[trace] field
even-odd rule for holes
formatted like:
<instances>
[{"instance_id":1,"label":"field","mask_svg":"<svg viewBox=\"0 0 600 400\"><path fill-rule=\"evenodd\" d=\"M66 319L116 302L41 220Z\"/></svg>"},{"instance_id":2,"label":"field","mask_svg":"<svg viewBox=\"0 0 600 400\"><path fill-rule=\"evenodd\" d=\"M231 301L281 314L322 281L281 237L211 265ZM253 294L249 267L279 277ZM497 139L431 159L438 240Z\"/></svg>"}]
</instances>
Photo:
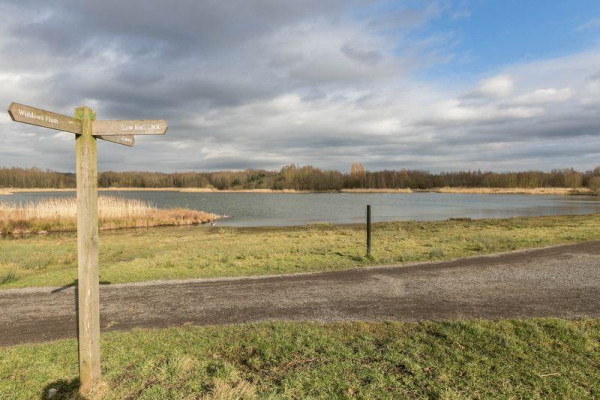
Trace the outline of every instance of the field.
<instances>
[{"instance_id":1,"label":"field","mask_svg":"<svg viewBox=\"0 0 600 400\"><path fill-rule=\"evenodd\" d=\"M161 399L350 398L433 398L448 399L471 398L597 398L600 394L600 322L596 320L567 321L553 319L431 322L419 323L274 323L213 327L185 327L102 334L103 381L89 399ZM77 344L75 340L62 340L51 343L17 346L0 351L0 400L44 398L51 389L58 389L55 399L77 398Z\"/></svg>"},{"instance_id":2,"label":"field","mask_svg":"<svg viewBox=\"0 0 600 400\"><path fill-rule=\"evenodd\" d=\"M100 232L100 281L107 283L116 283L168 279L202 278L327 271L381 264L398 264L422 261L435 261L535 247L600 239L600 215L586 215L480 220L455 220L431 222L395 222L374 224L372 257L365 257L365 225L317 225L301 227L257 228L181 227L110 231ZM73 284L77 276L76 238L74 233L59 233L18 238L6 237L0 240L0 289L36 286L59 286Z\"/></svg>"},{"instance_id":3,"label":"field","mask_svg":"<svg viewBox=\"0 0 600 400\"><path fill-rule=\"evenodd\" d=\"M143 201L106 196L100 196L98 201L99 211L99 229L109 229L174 225L195 225L212 221L218 219L216 215L188 209L158 209ZM5 234L41 233L73 231L77 230L77 204L75 198L50 198L39 202L22 204L0 203L0 235Z\"/></svg>"}]
</instances>

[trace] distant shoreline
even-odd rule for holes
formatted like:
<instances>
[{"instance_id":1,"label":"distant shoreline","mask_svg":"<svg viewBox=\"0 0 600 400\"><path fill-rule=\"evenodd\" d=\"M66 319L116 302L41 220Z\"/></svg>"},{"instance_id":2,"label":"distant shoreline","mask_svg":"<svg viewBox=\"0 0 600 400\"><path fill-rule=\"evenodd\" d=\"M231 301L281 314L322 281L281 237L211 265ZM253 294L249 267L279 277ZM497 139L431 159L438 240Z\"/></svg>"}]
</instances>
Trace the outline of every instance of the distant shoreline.
<instances>
[{"instance_id":1,"label":"distant shoreline","mask_svg":"<svg viewBox=\"0 0 600 400\"><path fill-rule=\"evenodd\" d=\"M593 195L592 191L586 188L579 188L575 189L569 188L483 188L450 187L423 189L346 189L326 191L305 191L290 189L277 190L271 189L242 189L236 190L228 189L222 190L207 188L150 188L128 187L111 187L109 188L99 188L99 191L167 191L189 193L257 193L280 194L299 194L322 193L421 193L475 194L516 194L539 195ZM0 188L0 195L9 195L15 193L40 192L73 192L77 189L71 188Z\"/></svg>"}]
</instances>

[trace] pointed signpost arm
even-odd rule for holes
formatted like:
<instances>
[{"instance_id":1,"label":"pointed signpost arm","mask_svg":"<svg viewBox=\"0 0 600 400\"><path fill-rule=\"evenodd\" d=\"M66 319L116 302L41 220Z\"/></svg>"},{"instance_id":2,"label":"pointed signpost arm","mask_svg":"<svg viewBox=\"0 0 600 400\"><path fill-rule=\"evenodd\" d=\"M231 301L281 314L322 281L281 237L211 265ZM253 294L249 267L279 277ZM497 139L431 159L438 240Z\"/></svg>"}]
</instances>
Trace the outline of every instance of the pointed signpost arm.
<instances>
[{"instance_id":1,"label":"pointed signpost arm","mask_svg":"<svg viewBox=\"0 0 600 400\"><path fill-rule=\"evenodd\" d=\"M98 120L93 122L93 134L97 136L141 135L164 135L168 128L167 124L165 120Z\"/></svg>"},{"instance_id":2,"label":"pointed signpost arm","mask_svg":"<svg viewBox=\"0 0 600 400\"><path fill-rule=\"evenodd\" d=\"M44 127L61 131L69 132L77 134L81 134L81 124L79 120L63 115L25 105L13 102L8 108L8 112L12 120L17 122Z\"/></svg>"},{"instance_id":3,"label":"pointed signpost arm","mask_svg":"<svg viewBox=\"0 0 600 400\"><path fill-rule=\"evenodd\" d=\"M97 153L96 138L92 136L92 122L95 117L94 111L86 107L76 108L75 114L76 118L81 121L82 132L76 138L76 169L77 191L77 228L78 250L78 321L79 353L80 391L84 394L100 380L100 334L99 311L99 277L98 260L99 256L98 241L98 201L97 186L98 182L97 165Z\"/></svg>"},{"instance_id":4,"label":"pointed signpost arm","mask_svg":"<svg viewBox=\"0 0 600 400\"><path fill-rule=\"evenodd\" d=\"M134 135L109 136L99 135L94 135L96 138L115 143L120 144L131 147L133 147L135 143L135 139Z\"/></svg>"}]
</instances>

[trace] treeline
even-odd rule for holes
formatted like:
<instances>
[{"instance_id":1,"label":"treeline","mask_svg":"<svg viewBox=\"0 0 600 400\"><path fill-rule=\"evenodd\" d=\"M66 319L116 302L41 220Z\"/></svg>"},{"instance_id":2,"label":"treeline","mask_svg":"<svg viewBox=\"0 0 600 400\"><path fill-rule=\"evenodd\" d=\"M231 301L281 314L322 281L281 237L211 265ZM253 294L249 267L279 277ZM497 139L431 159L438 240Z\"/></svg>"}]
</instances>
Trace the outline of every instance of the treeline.
<instances>
[{"instance_id":1,"label":"treeline","mask_svg":"<svg viewBox=\"0 0 600 400\"><path fill-rule=\"evenodd\" d=\"M111 171L99 173L99 187L127 187L150 188L168 187L179 188L254 189L288 189L318 191L324 191L346 189L428 189L440 187L457 187L536 188L550 187L579 188L586 187L596 190L600 187L600 166L593 170L582 172L571 169L556 169L549 172L535 171L499 173L495 172L467 171L432 173L422 170L399 170L367 171L361 164L353 163L349 173L332 170L323 170L309 166L288 165L277 171L258 170L172 173L146 172L115 172ZM71 173L63 173L49 170L13 168L0 168L0 188L74 188L76 184L75 174Z\"/></svg>"}]
</instances>

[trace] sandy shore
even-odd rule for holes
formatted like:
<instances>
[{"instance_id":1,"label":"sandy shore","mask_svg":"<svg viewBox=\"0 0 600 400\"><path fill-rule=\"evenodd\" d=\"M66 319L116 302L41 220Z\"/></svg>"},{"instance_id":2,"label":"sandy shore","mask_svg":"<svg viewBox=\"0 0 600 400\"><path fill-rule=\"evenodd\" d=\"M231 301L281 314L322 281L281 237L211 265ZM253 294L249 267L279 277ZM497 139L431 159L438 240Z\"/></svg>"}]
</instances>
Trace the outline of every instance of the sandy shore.
<instances>
[{"instance_id":1,"label":"sandy shore","mask_svg":"<svg viewBox=\"0 0 600 400\"><path fill-rule=\"evenodd\" d=\"M575 189L569 188L476 188L454 187L442 187L444 188L420 189L343 189L339 191L332 191L330 192L349 193L408 193L423 192L444 193L467 194L517 194L540 195L560 195L583 194L593 194L588 188L579 188ZM286 194L300 194L313 193L310 191L302 191L291 189L278 190L268 189L260 189L220 190L212 188L140 188L112 187L110 188L99 188L100 192L121 191L166 191L190 193L263 193ZM13 193L28 192L75 192L74 188L57 189L45 188L0 188L0 195L9 195Z\"/></svg>"},{"instance_id":2,"label":"sandy shore","mask_svg":"<svg viewBox=\"0 0 600 400\"><path fill-rule=\"evenodd\" d=\"M222 190L207 188L182 188L177 190L180 192L187 192L226 193L272 193L279 194L283 193L288 194L311 193L310 191L301 191L293 189L274 190L272 189L242 189L238 190L226 189Z\"/></svg>"},{"instance_id":3,"label":"sandy shore","mask_svg":"<svg viewBox=\"0 0 600 400\"><path fill-rule=\"evenodd\" d=\"M411 189L406 188L408 189L343 189L338 192L345 193L411 193L415 192Z\"/></svg>"},{"instance_id":4,"label":"sandy shore","mask_svg":"<svg viewBox=\"0 0 600 400\"><path fill-rule=\"evenodd\" d=\"M300 191L292 189L275 190L271 189L246 189L234 190L228 189L224 190L220 190L212 188L147 188L125 187L110 187L108 188L98 188L100 192L107 191L162 191L200 193L288 193L292 194L297 193L312 193L309 191ZM0 195L9 195L14 193L33 192L73 192L77 190L74 188L14 188L6 189L0 188Z\"/></svg>"}]
</instances>

